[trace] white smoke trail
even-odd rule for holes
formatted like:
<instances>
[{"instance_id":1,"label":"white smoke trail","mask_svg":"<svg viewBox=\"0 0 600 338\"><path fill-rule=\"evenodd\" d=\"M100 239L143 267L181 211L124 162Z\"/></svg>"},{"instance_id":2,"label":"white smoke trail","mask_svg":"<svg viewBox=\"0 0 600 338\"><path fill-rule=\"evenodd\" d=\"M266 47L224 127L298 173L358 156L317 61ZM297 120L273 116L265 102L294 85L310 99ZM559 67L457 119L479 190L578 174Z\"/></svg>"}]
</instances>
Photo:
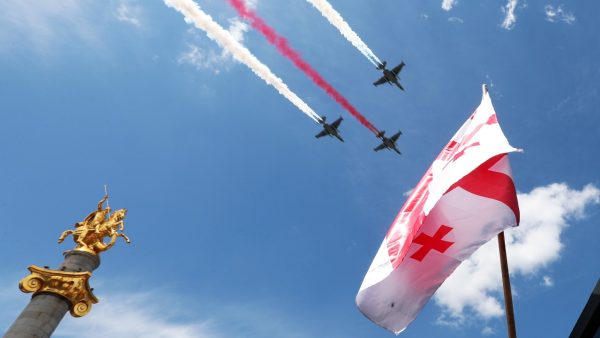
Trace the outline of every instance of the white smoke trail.
<instances>
[{"instance_id":1,"label":"white smoke trail","mask_svg":"<svg viewBox=\"0 0 600 338\"><path fill-rule=\"evenodd\" d=\"M320 116L315 112L302 100L294 93L293 93L281 79L272 73L270 69L256 58L247 48L242 45L225 29L213 20L209 15L202 11L198 5L192 0L163 0L166 5L173 8L183 14L186 22L191 24L192 23L198 28L205 31L208 37L216 42L223 48L229 51L233 57L250 68L253 72L267 83L275 88L279 93L285 97L300 110L317 122L322 120Z\"/></svg>"},{"instance_id":2,"label":"white smoke trail","mask_svg":"<svg viewBox=\"0 0 600 338\"><path fill-rule=\"evenodd\" d=\"M375 65L377 66L382 63L370 49L350 27L336 10L325 0L306 0L310 3L334 26L339 30L342 35L366 57Z\"/></svg>"}]
</instances>

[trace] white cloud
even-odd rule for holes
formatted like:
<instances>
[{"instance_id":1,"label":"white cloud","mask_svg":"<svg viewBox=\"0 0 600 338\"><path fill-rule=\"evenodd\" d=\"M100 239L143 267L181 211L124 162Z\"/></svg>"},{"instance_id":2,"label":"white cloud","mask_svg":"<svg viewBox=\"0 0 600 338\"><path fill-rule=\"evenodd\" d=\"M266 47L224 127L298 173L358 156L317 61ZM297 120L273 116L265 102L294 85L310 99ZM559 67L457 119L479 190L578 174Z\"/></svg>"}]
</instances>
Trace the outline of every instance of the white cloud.
<instances>
[{"instance_id":1,"label":"white cloud","mask_svg":"<svg viewBox=\"0 0 600 338\"><path fill-rule=\"evenodd\" d=\"M503 12L505 13L505 17L504 20L501 25L504 29L510 30L515 27L514 26L516 22L516 17L514 13L518 2L518 0L508 0L507 4L503 7L502 8Z\"/></svg>"},{"instance_id":2,"label":"white cloud","mask_svg":"<svg viewBox=\"0 0 600 338\"><path fill-rule=\"evenodd\" d=\"M258 1L259 0L245 0L245 2L246 6L252 9L255 9L257 7Z\"/></svg>"},{"instance_id":3,"label":"white cloud","mask_svg":"<svg viewBox=\"0 0 600 338\"><path fill-rule=\"evenodd\" d=\"M486 327L481 331L481 335L484 336L494 335L495 333L494 329L490 327Z\"/></svg>"},{"instance_id":4,"label":"white cloud","mask_svg":"<svg viewBox=\"0 0 600 338\"><path fill-rule=\"evenodd\" d=\"M198 69L212 69L217 75L222 68L228 69L229 65L235 61L227 50L211 48L202 48L196 43L189 43L187 52L182 53L178 58L178 63L183 64L189 64ZM228 20L229 22L228 30L235 40L243 44L245 33L250 30L250 26L236 17ZM246 6L251 9L255 9L258 4L258 0L245 0ZM188 33L192 35L195 40L199 40L202 36L194 29L189 29Z\"/></svg>"},{"instance_id":5,"label":"white cloud","mask_svg":"<svg viewBox=\"0 0 600 338\"><path fill-rule=\"evenodd\" d=\"M458 17L452 17L448 18L448 21L453 23L457 23L461 24L464 23L463 19L462 19Z\"/></svg>"},{"instance_id":6,"label":"white cloud","mask_svg":"<svg viewBox=\"0 0 600 338\"><path fill-rule=\"evenodd\" d=\"M259 303L232 304L205 299L197 300L197 294L174 294L164 288L149 290L142 292L135 288L135 282L112 279L110 280L93 280L96 289L105 290L110 287L119 288L119 291L95 292L101 302L93 305L91 311L84 317L74 318L67 313L52 336L58 338L102 338L106 337L117 338L143 337L154 338L219 338L243 336L248 337L278 337L303 338L317 336L303 325L304 321L295 314L289 316L275 303L263 300ZM18 279L11 279L4 276L0 280L0 332L5 332L25 306L31 297L20 292L18 288ZM124 290L123 285L130 285Z\"/></svg>"},{"instance_id":7,"label":"white cloud","mask_svg":"<svg viewBox=\"0 0 600 338\"><path fill-rule=\"evenodd\" d=\"M244 34L251 28L244 22L243 22L236 18L229 20L230 24L228 30L235 40L243 44L244 38Z\"/></svg>"},{"instance_id":8,"label":"white cloud","mask_svg":"<svg viewBox=\"0 0 600 338\"><path fill-rule=\"evenodd\" d=\"M180 55L177 62L190 64L198 69L212 69L219 74L220 68L224 67L227 68L228 64L234 61L229 52L224 49L217 51L217 49L211 48L204 50L196 44L189 44L188 47L189 47L188 51ZM238 42L243 43L244 37L244 33L249 30L249 26L245 23L236 18L229 20L230 24L228 30ZM189 30L190 33L197 36L196 30Z\"/></svg>"},{"instance_id":9,"label":"white cloud","mask_svg":"<svg viewBox=\"0 0 600 338\"><path fill-rule=\"evenodd\" d=\"M127 23L137 27L141 27L142 26L140 18L141 14L141 7L137 5L129 5L125 3L120 3L116 10L114 15L119 21Z\"/></svg>"},{"instance_id":10,"label":"white cloud","mask_svg":"<svg viewBox=\"0 0 600 338\"><path fill-rule=\"evenodd\" d=\"M457 2L457 0L443 0L442 3L442 9L443 9L447 11L451 10L456 4Z\"/></svg>"},{"instance_id":11,"label":"white cloud","mask_svg":"<svg viewBox=\"0 0 600 338\"><path fill-rule=\"evenodd\" d=\"M78 39L90 47L98 47L101 43L96 25L93 20L94 7L93 3L74 0L53 1L49 0L30 1L14 0L2 0L0 6L0 51L2 47L2 40L12 40L16 43L21 44L28 43L37 51L42 53L60 49L55 46L66 37Z\"/></svg>"},{"instance_id":12,"label":"white cloud","mask_svg":"<svg viewBox=\"0 0 600 338\"><path fill-rule=\"evenodd\" d=\"M572 13L564 11L562 5L560 5L556 8L551 5L546 5L544 9L546 16L546 20L550 22L555 22L562 21L568 24L573 24L576 20L575 16Z\"/></svg>"},{"instance_id":13,"label":"white cloud","mask_svg":"<svg viewBox=\"0 0 600 338\"><path fill-rule=\"evenodd\" d=\"M183 64L189 64L198 69L212 69L217 75L223 67L227 69L230 64L234 62L234 60L229 52L224 49L219 50L214 48L206 48L204 49L196 44L189 43L188 46L188 51L181 54L178 58L178 63ZM229 25L228 30L237 42L243 43L244 39L244 34L250 29L249 25L241 21L237 18L229 19ZM200 37L199 33L193 29L189 29L188 31L195 39L199 39Z\"/></svg>"},{"instance_id":14,"label":"white cloud","mask_svg":"<svg viewBox=\"0 0 600 338\"><path fill-rule=\"evenodd\" d=\"M188 51L181 54L178 59L178 63L183 64L188 64L193 66L198 69L214 69L214 72L218 74L220 70L218 66L223 64L229 60L229 58L225 52L218 53L214 49L202 50L199 46L192 44L188 44Z\"/></svg>"},{"instance_id":15,"label":"white cloud","mask_svg":"<svg viewBox=\"0 0 600 338\"><path fill-rule=\"evenodd\" d=\"M81 332L86 332L85 338L97 338L110 337L114 338L137 337L165 338L172 337L190 338L194 337L203 338L220 338L224 337L214 329L212 320L182 320L176 318L186 318L187 312L177 306L177 297L167 295L163 290L153 292L142 293L134 291L127 293L101 294L100 303L93 305L91 312L82 318L72 318L68 313L63 319L53 336L62 338L81 337ZM20 292L18 288L18 280L3 279L0 289L0 323L0 332L5 332L25 306L31 297ZM95 281L96 286L108 285L100 281Z\"/></svg>"},{"instance_id":16,"label":"white cloud","mask_svg":"<svg viewBox=\"0 0 600 338\"><path fill-rule=\"evenodd\" d=\"M542 281L542 285L546 286L547 287L551 287L555 284L554 283L553 279L549 276L543 276Z\"/></svg>"},{"instance_id":17,"label":"white cloud","mask_svg":"<svg viewBox=\"0 0 600 338\"><path fill-rule=\"evenodd\" d=\"M587 185L581 190L571 189L565 183L555 184L534 188L531 192L518 194L521 216L521 226L505 231L509 267L512 275L530 276L559 259L563 244L560 236L569 225L570 221L579 219L585 216L585 209L588 205L600 203L600 190L592 185ZM459 325L467 318L466 311L470 310L483 320L503 316L503 310L499 298L502 288L498 253L497 240L494 239L482 246L467 260L463 262L438 290L434 297L435 301L443 310L439 323L455 322ZM546 285L552 284L551 278L547 276L542 279Z\"/></svg>"},{"instance_id":18,"label":"white cloud","mask_svg":"<svg viewBox=\"0 0 600 338\"><path fill-rule=\"evenodd\" d=\"M223 337L212 327L213 323L209 320L182 320L177 318L185 318L187 314L173 305L177 303L173 298L173 302L164 299L164 292L159 292L114 294L102 296L100 302L94 306L89 314L81 318L72 318L68 314L54 334L58 337L81 337L81 332L86 332L86 338L99 338L110 337L114 338L139 337L162 338L176 337L185 338L218 338Z\"/></svg>"}]
</instances>

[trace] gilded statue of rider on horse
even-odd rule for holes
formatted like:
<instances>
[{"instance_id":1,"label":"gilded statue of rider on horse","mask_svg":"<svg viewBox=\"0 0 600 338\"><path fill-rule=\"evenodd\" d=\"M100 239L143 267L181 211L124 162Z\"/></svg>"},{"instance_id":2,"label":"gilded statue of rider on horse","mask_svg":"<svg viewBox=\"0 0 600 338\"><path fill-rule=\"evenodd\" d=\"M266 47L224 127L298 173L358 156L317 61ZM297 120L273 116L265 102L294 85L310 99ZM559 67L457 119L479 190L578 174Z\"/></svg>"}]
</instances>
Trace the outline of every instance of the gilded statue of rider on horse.
<instances>
[{"instance_id":1,"label":"gilded statue of rider on horse","mask_svg":"<svg viewBox=\"0 0 600 338\"><path fill-rule=\"evenodd\" d=\"M104 208L104 203L109 199L107 194L98 202L97 210L91 213L81 222L75 223L75 230L67 230L62 233L58 240L60 244L71 233L76 244L75 250L84 251L96 255L100 252L107 250L115 244L117 237L123 237L126 242L130 243L129 238L122 232L124 228L124 220L127 210L123 208L115 211L111 215L111 209L108 205ZM106 237L110 238L109 242L105 244L104 240Z\"/></svg>"}]
</instances>

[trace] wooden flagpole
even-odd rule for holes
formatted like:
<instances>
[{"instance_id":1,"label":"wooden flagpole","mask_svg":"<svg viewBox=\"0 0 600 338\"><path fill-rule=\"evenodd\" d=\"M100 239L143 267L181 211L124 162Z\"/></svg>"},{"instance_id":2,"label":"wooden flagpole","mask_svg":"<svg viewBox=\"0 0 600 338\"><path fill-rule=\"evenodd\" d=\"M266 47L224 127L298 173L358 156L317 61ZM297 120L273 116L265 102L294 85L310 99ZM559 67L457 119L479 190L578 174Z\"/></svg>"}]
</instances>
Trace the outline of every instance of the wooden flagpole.
<instances>
[{"instance_id":1,"label":"wooden flagpole","mask_svg":"<svg viewBox=\"0 0 600 338\"><path fill-rule=\"evenodd\" d=\"M506 251L504 232L500 232L498 235L498 243L500 255L500 259L502 275L505 306L507 324L508 338L516 338L516 328L514 316L512 297L508 267Z\"/></svg>"},{"instance_id":2,"label":"wooden flagpole","mask_svg":"<svg viewBox=\"0 0 600 338\"><path fill-rule=\"evenodd\" d=\"M503 291L504 295L507 324L508 338L516 338L516 327L515 323L511 289L510 282L507 259L505 241L504 232L500 232L498 235L498 242L500 257L501 268L503 285ZM488 94L488 89L486 84L483 84L482 87L483 95Z\"/></svg>"}]
</instances>

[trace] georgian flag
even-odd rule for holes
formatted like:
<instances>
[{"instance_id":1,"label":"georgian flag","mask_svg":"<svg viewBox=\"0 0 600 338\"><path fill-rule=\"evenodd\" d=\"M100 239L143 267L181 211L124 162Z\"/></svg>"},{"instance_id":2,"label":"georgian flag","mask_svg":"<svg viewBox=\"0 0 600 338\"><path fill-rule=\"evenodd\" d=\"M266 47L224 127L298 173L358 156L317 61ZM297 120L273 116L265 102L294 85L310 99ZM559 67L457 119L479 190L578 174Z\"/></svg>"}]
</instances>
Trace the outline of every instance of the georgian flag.
<instances>
[{"instance_id":1,"label":"georgian flag","mask_svg":"<svg viewBox=\"0 0 600 338\"><path fill-rule=\"evenodd\" d=\"M404 330L414 319L436 290L461 262L468 258L476 249L506 228L519 225L519 210L507 154L517 150L509 144L499 125L489 96L484 85L481 104L448 143L419 182L394 220L365 277L356 298L357 305L363 314L377 324L397 334Z\"/></svg>"}]
</instances>

